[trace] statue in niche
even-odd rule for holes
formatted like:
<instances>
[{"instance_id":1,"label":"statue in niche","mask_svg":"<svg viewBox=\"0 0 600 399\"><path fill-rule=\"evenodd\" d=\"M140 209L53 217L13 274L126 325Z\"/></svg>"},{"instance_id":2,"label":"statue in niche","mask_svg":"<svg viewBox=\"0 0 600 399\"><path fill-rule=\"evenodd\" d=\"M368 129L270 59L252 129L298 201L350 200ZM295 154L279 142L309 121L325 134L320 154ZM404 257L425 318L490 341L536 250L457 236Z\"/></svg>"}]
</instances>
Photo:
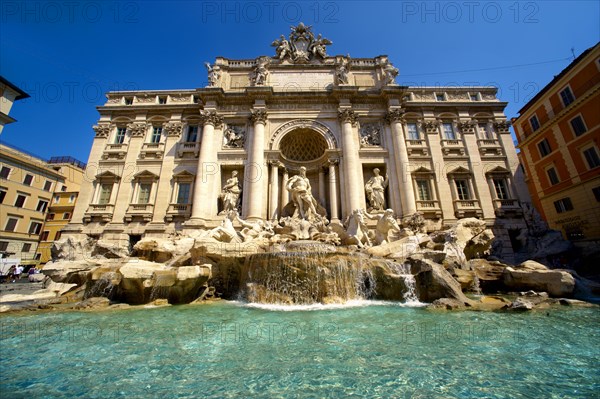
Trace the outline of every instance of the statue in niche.
<instances>
[{"instance_id":1,"label":"statue in niche","mask_svg":"<svg viewBox=\"0 0 600 399\"><path fill-rule=\"evenodd\" d=\"M219 197L222 201L223 205L223 210L218 214L221 215L228 214L228 212L233 211L237 211L239 207L239 202L241 190L237 176L238 172L234 170L231 174L231 176L226 182Z\"/></svg>"},{"instance_id":2,"label":"statue in niche","mask_svg":"<svg viewBox=\"0 0 600 399\"><path fill-rule=\"evenodd\" d=\"M343 58L342 58L336 69L336 76L338 83L338 84L342 85L345 84L349 84L348 69L349 71L349 63L347 59Z\"/></svg>"},{"instance_id":3,"label":"statue in niche","mask_svg":"<svg viewBox=\"0 0 600 399\"><path fill-rule=\"evenodd\" d=\"M286 188L291 194L291 198L296 208L298 215L301 219L310 220L319 216L316 209L317 203L311 192L311 186L309 180L306 176L306 168L302 166L299 174L292 177L286 182Z\"/></svg>"},{"instance_id":4,"label":"statue in niche","mask_svg":"<svg viewBox=\"0 0 600 399\"><path fill-rule=\"evenodd\" d=\"M360 141L361 147L376 146L380 146L381 144L380 133L380 129L379 125L375 124L365 124L363 128L361 129L360 134Z\"/></svg>"},{"instance_id":5,"label":"statue in niche","mask_svg":"<svg viewBox=\"0 0 600 399\"><path fill-rule=\"evenodd\" d=\"M233 221L234 221L238 212L234 210L231 210L226 213L226 217L222 221L221 225L214 228L208 232L207 236L221 242L232 243L240 243L241 240L233 225Z\"/></svg>"},{"instance_id":6,"label":"statue in niche","mask_svg":"<svg viewBox=\"0 0 600 399\"><path fill-rule=\"evenodd\" d=\"M374 176L369 179L365 185L365 189L369 203L369 211L376 212L383 212L386 206L384 193L389 181L387 173L385 178L380 175L380 171L377 167L373 169Z\"/></svg>"},{"instance_id":7,"label":"statue in niche","mask_svg":"<svg viewBox=\"0 0 600 399\"><path fill-rule=\"evenodd\" d=\"M374 245L380 245L385 244L391 241L390 236L390 232L399 232L400 228L394 216L394 211L391 209L386 209L382 214L378 214L372 215L364 211L364 215L370 219L377 220L376 231L375 229Z\"/></svg>"},{"instance_id":8,"label":"statue in niche","mask_svg":"<svg viewBox=\"0 0 600 399\"><path fill-rule=\"evenodd\" d=\"M212 66L207 62L205 62L205 66L208 72L208 86L211 87L217 87L220 80L221 75L220 68L218 65L212 65Z\"/></svg>"},{"instance_id":9,"label":"statue in niche","mask_svg":"<svg viewBox=\"0 0 600 399\"><path fill-rule=\"evenodd\" d=\"M224 133L224 142L223 146L229 148L243 148L245 143L245 132L241 127L237 126L228 126Z\"/></svg>"},{"instance_id":10,"label":"statue in niche","mask_svg":"<svg viewBox=\"0 0 600 399\"><path fill-rule=\"evenodd\" d=\"M288 41L284 36L285 35L281 35L279 40L275 40L271 45L271 46L276 47L276 56L275 58L282 60L284 60L286 56L290 55L291 53L291 49L290 45Z\"/></svg>"},{"instance_id":11,"label":"statue in niche","mask_svg":"<svg viewBox=\"0 0 600 399\"><path fill-rule=\"evenodd\" d=\"M266 80L268 73L267 66L269 63L269 59L266 57L260 57L257 63L257 65L254 71L254 86L265 86Z\"/></svg>"}]
</instances>

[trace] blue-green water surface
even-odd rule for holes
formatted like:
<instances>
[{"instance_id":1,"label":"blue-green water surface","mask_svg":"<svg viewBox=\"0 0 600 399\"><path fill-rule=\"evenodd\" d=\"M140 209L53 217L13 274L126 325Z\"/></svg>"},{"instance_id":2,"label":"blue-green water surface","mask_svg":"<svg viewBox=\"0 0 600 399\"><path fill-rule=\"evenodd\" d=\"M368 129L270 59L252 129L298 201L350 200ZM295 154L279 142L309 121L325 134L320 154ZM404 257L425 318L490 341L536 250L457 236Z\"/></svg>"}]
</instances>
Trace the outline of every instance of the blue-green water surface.
<instances>
[{"instance_id":1,"label":"blue-green water surface","mask_svg":"<svg viewBox=\"0 0 600 399\"><path fill-rule=\"evenodd\" d=\"M480 312L437 312L388 304L308 311L272 311L226 302L207 305L97 312L70 312L5 316L0 319L0 398L114 398L531 398L596 398L600 389L600 311L596 308L566 308L526 313Z\"/></svg>"}]
</instances>

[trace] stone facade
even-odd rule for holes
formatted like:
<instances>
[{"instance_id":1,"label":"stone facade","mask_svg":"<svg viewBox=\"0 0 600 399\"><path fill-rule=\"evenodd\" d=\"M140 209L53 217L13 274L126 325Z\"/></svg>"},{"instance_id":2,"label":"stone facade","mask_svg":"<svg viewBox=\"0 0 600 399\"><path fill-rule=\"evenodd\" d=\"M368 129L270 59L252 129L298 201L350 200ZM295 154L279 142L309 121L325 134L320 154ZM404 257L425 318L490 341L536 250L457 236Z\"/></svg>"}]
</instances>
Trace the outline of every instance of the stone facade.
<instances>
[{"instance_id":1,"label":"stone facade","mask_svg":"<svg viewBox=\"0 0 600 399\"><path fill-rule=\"evenodd\" d=\"M312 194L331 222L340 223L356 209L368 209L365 187L375 168L390 179L385 188L385 203L400 218L419 212L427 219L427 230L436 230L461 218L473 216L485 220L510 250L509 230L525 229L520 202L528 199L523 182L515 177L519 164L503 110L507 104L496 99L496 87L406 87L394 83L398 71L385 56L358 58L326 55L326 46L332 42L315 35L301 24L288 36L275 41L276 56L242 60L218 57L213 65L207 64L208 87L188 90L108 92L106 104L97 108L100 114L88 163L87 175L69 228L71 232L101 237L106 240L136 240L143 236L162 236L182 230L216 227L223 220L221 191L236 170L240 189L239 208L242 219L278 220L290 200L285 182L305 166Z\"/></svg>"}]
</instances>

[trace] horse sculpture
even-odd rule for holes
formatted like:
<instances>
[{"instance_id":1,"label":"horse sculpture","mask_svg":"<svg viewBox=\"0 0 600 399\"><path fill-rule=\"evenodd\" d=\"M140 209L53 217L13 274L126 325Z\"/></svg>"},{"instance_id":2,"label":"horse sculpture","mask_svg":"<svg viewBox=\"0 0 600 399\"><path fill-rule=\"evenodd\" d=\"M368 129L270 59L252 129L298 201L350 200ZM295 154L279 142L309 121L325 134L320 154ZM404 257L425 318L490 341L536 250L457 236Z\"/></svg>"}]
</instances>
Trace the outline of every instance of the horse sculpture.
<instances>
[{"instance_id":1,"label":"horse sculpture","mask_svg":"<svg viewBox=\"0 0 600 399\"><path fill-rule=\"evenodd\" d=\"M346 227L346 233L348 234L348 238L346 240L346 245L356 245L360 248L367 246L371 246L372 244L368 234L368 228L367 228L364 216L363 211L359 209L356 209L347 217L344 224Z\"/></svg>"}]
</instances>

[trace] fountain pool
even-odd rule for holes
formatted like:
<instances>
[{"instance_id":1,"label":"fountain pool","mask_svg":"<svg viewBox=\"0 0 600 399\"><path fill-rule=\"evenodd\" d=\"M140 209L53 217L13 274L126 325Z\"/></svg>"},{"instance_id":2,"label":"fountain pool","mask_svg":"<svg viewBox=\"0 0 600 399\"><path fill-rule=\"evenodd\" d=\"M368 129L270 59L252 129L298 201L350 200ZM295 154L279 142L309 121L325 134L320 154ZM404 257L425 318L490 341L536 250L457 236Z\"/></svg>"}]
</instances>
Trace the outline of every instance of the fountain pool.
<instances>
[{"instance_id":1,"label":"fountain pool","mask_svg":"<svg viewBox=\"0 0 600 399\"><path fill-rule=\"evenodd\" d=\"M525 313L483 312L437 312L385 302L359 301L344 305L295 307L315 310L275 311L266 304L258 308L239 302L219 302L211 304L109 311L7 315L0 318L0 392L8 398L58 397L113 398L199 398L392 398L592 398L600 391L600 313L597 308L563 308Z\"/></svg>"}]
</instances>

